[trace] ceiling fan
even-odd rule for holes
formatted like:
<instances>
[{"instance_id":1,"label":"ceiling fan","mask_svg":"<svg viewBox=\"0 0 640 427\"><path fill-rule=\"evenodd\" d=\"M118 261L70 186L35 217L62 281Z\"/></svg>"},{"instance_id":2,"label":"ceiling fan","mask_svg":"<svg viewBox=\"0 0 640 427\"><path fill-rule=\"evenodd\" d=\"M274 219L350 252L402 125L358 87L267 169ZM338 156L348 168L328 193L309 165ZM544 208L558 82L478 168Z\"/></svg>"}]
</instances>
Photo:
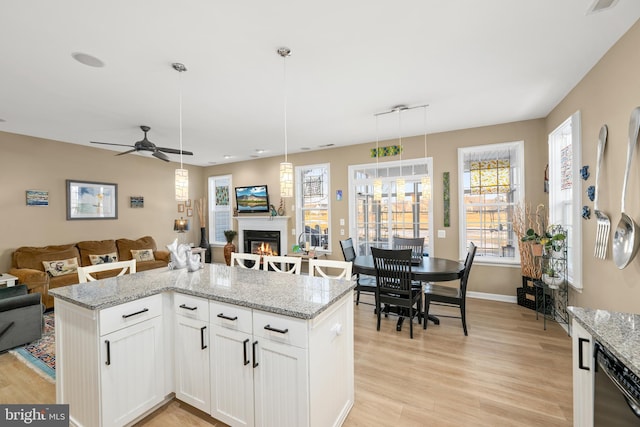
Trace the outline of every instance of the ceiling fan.
<instances>
[{"instance_id":1,"label":"ceiling fan","mask_svg":"<svg viewBox=\"0 0 640 427\"><path fill-rule=\"evenodd\" d=\"M142 125L140 127L144 134L144 138L133 145L90 141L91 143L109 145L129 147L133 147L133 149L117 154L118 155L122 155L140 151L148 151L152 152L152 156L167 162L170 161L168 156L164 153L174 154L193 155L193 153L188 151L170 148L158 147L147 139L147 133L151 127Z\"/></svg>"}]
</instances>

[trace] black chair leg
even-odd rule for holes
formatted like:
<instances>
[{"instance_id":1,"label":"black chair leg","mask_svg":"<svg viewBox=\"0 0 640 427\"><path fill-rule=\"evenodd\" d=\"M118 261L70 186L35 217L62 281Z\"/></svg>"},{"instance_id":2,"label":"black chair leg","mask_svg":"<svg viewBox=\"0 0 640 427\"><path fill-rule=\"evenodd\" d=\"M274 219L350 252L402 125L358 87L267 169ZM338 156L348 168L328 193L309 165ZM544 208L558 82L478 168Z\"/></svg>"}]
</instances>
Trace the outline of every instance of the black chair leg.
<instances>
[{"instance_id":1,"label":"black chair leg","mask_svg":"<svg viewBox=\"0 0 640 427\"><path fill-rule=\"evenodd\" d=\"M356 290L356 305L359 305L360 294L360 290Z\"/></svg>"},{"instance_id":2,"label":"black chair leg","mask_svg":"<svg viewBox=\"0 0 640 427\"><path fill-rule=\"evenodd\" d=\"M461 312L461 316L464 334L466 336L468 336L466 322L466 312L465 307L466 306L462 305L460 307Z\"/></svg>"},{"instance_id":3,"label":"black chair leg","mask_svg":"<svg viewBox=\"0 0 640 427\"><path fill-rule=\"evenodd\" d=\"M380 305L377 305L376 309L377 313L377 331L381 330L380 329L381 321L381 309Z\"/></svg>"},{"instance_id":4,"label":"black chair leg","mask_svg":"<svg viewBox=\"0 0 640 427\"><path fill-rule=\"evenodd\" d=\"M409 309L409 319L410 327L410 339L413 339L413 311L411 306Z\"/></svg>"},{"instance_id":5,"label":"black chair leg","mask_svg":"<svg viewBox=\"0 0 640 427\"><path fill-rule=\"evenodd\" d=\"M427 325L429 317L429 314L430 302L429 298L425 298L425 307L424 316L423 329L427 330Z\"/></svg>"}]
</instances>

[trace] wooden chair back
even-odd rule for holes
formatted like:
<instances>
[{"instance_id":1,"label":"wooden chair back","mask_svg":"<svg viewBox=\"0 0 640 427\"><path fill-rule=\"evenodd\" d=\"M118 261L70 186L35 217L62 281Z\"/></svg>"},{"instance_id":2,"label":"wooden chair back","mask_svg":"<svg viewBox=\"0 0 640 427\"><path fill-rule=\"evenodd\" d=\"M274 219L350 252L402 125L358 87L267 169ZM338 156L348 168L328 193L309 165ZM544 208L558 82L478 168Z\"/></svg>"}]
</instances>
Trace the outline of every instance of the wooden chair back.
<instances>
[{"instance_id":1,"label":"wooden chair back","mask_svg":"<svg viewBox=\"0 0 640 427\"><path fill-rule=\"evenodd\" d=\"M275 271L280 273L295 274L300 274L302 257L282 256L266 256L266 255L262 257L263 263L263 271Z\"/></svg>"},{"instance_id":2,"label":"wooden chair back","mask_svg":"<svg viewBox=\"0 0 640 427\"><path fill-rule=\"evenodd\" d=\"M335 279L345 279L350 280L352 275L352 262L321 259L309 259L309 275ZM338 273L333 275L328 273L327 269L338 270Z\"/></svg>"},{"instance_id":3,"label":"wooden chair back","mask_svg":"<svg viewBox=\"0 0 640 427\"><path fill-rule=\"evenodd\" d=\"M422 261L424 249L424 237L418 238L410 238L394 237L393 242L393 249L411 249L412 253L412 262L417 263L423 262Z\"/></svg>"},{"instance_id":4,"label":"wooden chair back","mask_svg":"<svg viewBox=\"0 0 640 427\"><path fill-rule=\"evenodd\" d=\"M231 254L230 267L238 266L241 268L260 270L260 265L261 255L257 254L242 253L232 252ZM253 264L250 263L253 262Z\"/></svg>"},{"instance_id":5,"label":"wooden chair back","mask_svg":"<svg viewBox=\"0 0 640 427\"><path fill-rule=\"evenodd\" d=\"M91 274L97 272L115 270L120 269L121 271L115 276L122 276L125 274L132 274L136 273L136 260L132 258L132 260L109 263L105 263L82 267L78 267L78 273L79 283L84 283L98 280Z\"/></svg>"}]
</instances>

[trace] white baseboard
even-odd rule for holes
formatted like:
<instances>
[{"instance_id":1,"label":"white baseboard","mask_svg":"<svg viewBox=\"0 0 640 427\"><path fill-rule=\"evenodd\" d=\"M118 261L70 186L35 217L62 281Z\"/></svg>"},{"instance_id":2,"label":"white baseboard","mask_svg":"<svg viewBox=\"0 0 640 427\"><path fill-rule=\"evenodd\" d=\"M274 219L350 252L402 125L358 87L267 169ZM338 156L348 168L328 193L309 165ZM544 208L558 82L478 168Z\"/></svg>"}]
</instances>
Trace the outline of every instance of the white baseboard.
<instances>
[{"instance_id":1,"label":"white baseboard","mask_svg":"<svg viewBox=\"0 0 640 427\"><path fill-rule=\"evenodd\" d=\"M468 291L467 296L471 298L481 299L512 303L517 303L517 296L512 296L500 294L487 293L481 292L476 292Z\"/></svg>"}]
</instances>

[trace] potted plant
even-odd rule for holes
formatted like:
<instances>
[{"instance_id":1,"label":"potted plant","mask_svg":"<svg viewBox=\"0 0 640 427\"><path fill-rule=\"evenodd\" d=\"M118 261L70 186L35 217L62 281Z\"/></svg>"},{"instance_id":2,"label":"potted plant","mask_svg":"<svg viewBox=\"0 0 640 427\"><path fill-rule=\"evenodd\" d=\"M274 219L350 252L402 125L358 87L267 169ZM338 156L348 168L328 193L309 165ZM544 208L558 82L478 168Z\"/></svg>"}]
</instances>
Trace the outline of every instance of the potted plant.
<instances>
[{"instance_id":1,"label":"potted plant","mask_svg":"<svg viewBox=\"0 0 640 427\"><path fill-rule=\"evenodd\" d=\"M563 229L560 225L552 225L547 228L544 236L540 239L540 243L544 246L545 252L546 254L556 258L564 258L564 251L566 240L566 236Z\"/></svg>"},{"instance_id":2,"label":"potted plant","mask_svg":"<svg viewBox=\"0 0 640 427\"><path fill-rule=\"evenodd\" d=\"M231 252L235 252L236 248L233 242L238 233L234 230L225 230L224 233L227 243L224 247L224 256L226 264L230 266L231 256Z\"/></svg>"}]
</instances>

